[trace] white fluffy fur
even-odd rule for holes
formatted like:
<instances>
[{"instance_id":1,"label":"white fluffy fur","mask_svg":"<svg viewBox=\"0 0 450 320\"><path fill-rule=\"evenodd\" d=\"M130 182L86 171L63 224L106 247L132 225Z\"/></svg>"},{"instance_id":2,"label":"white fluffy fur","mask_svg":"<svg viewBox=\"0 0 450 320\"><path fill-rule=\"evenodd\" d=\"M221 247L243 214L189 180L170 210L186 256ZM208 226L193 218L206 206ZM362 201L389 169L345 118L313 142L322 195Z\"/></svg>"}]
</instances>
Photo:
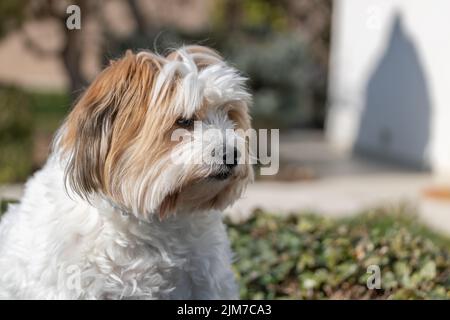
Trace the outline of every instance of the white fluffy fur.
<instances>
[{"instance_id":1,"label":"white fluffy fur","mask_svg":"<svg viewBox=\"0 0 450 320\"><path fill-rule=\"evenodd\" d=\"M55 158L50 158L46 166L27 183L24 197L20 204L11 206L2 219L0 231L0 299L119 299L124 298L167 299L171 298L200 299L237 298L237 289L231 268L231 254L220 212L200 212L174 216L160 222L156 217L148 223L114 209L111 205L100 199L93 206L82 200L71 199L64 190L63 169ZM82 288L76 288L79 280ZM80 279L76 279L79 271Z\"/></svg>"}]
</instances>

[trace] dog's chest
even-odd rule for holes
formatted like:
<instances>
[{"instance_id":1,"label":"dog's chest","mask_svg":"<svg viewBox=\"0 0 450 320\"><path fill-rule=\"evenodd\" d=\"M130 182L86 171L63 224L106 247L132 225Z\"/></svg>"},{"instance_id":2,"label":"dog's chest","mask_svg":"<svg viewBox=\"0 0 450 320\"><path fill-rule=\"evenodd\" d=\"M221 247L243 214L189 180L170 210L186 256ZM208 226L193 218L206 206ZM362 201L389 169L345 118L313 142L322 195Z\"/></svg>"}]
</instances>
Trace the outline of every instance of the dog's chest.
<instances>
[{"instance_id":1,"label":"dog's chest","mask_svg":"<svg viewBox=\"0 0 450 320\"><path fill-rule=\"evenodd\" d=\"M85 292L94 293L95 297L84 296L87 298L94 298L111 299L124 298L139 299L194 298L197 287L208 287L209 277L208 267L213 266L214 255L206 247L205 236L209 237L207 233L192 230L188 225L185 229L182 225L172 226L159 225L151 226L139 224L119 228L116 223L114 226L106 226L101 237L97 238L95 244L89 253L85 270L82 273Z\"/></svg>"}]
</instances>

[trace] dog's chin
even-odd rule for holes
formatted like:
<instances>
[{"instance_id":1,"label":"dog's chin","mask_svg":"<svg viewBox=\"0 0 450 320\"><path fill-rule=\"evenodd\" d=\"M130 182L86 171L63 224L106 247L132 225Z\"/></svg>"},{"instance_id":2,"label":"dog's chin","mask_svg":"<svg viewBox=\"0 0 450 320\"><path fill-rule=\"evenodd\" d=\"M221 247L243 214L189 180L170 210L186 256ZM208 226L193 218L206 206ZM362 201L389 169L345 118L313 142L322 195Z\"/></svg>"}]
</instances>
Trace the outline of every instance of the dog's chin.
<instances>
[{"instance_id":1,"label":"dog's chin","mask_svg":"<svg viewBox=\"0 0 450 320\"><path fill-rule=\"evenodd\" d=\"M212 209L222 209L215 206L220 204L217 199L222 193L226 191L232 182L235 181L235 173L233 170L226 168L222 168L200 179L197 179L184 187L178 193L168 195L164 200L160 210L160 215L165 216L171 212L174 213L179 212L183 213L200 211Z\"/></svg>"},{"instance_id":2,"label":"dog's chin","mask_svg":"<svg viewBox=\"0 0 450 320\"><path fill-rule=\"evenodd\" d=\"M230 171L222 170L209 175L205 179L201 179L190 185L185 188L181 194L181 198L186 200L186 202L191 202L195 204L200 204L205 203L210 201L214 198L228 186L234 174Z\"/></svg>"}]
</instances>

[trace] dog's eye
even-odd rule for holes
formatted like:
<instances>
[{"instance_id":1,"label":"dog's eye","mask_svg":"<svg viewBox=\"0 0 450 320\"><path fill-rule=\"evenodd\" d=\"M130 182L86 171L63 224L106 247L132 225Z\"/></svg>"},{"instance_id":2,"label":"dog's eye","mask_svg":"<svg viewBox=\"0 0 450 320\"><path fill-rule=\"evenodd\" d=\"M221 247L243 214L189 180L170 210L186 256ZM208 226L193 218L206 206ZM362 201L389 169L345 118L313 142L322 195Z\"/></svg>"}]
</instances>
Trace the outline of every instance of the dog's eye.
<instances>
[{"instance_id":1,"label":"dog's eye","mask_svg":"<svg viewBox=\"0 0 450 320\"><path fill-rule=\"evenodd\" d=\"M194 119L179 118L176 122L177 125L184 128L190 128L192 127L194 123Z\"/></svg>"}]
</instances>

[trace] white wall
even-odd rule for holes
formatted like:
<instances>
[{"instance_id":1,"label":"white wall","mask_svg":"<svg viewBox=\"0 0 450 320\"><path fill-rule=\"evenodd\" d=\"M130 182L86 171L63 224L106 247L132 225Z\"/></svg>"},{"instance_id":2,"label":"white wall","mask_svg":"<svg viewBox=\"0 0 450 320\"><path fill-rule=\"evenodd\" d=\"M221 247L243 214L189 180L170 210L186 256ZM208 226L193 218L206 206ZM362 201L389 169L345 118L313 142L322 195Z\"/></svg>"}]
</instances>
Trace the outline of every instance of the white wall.
<instances>
[{"instance_id":1,"label":"white wall","mask_svg":"<svg viewBox=\"0 0 450 320\"><path fill-rule=\"evenodd\" d=\"M334 7L329 96L329 109L327 121L327 136L336 147L346 152L356 149L374 155L397 160L406 164L422 167L430 167L440 176L450 176L450 0L335 0Z\"/></svg>"}]
</instances>

